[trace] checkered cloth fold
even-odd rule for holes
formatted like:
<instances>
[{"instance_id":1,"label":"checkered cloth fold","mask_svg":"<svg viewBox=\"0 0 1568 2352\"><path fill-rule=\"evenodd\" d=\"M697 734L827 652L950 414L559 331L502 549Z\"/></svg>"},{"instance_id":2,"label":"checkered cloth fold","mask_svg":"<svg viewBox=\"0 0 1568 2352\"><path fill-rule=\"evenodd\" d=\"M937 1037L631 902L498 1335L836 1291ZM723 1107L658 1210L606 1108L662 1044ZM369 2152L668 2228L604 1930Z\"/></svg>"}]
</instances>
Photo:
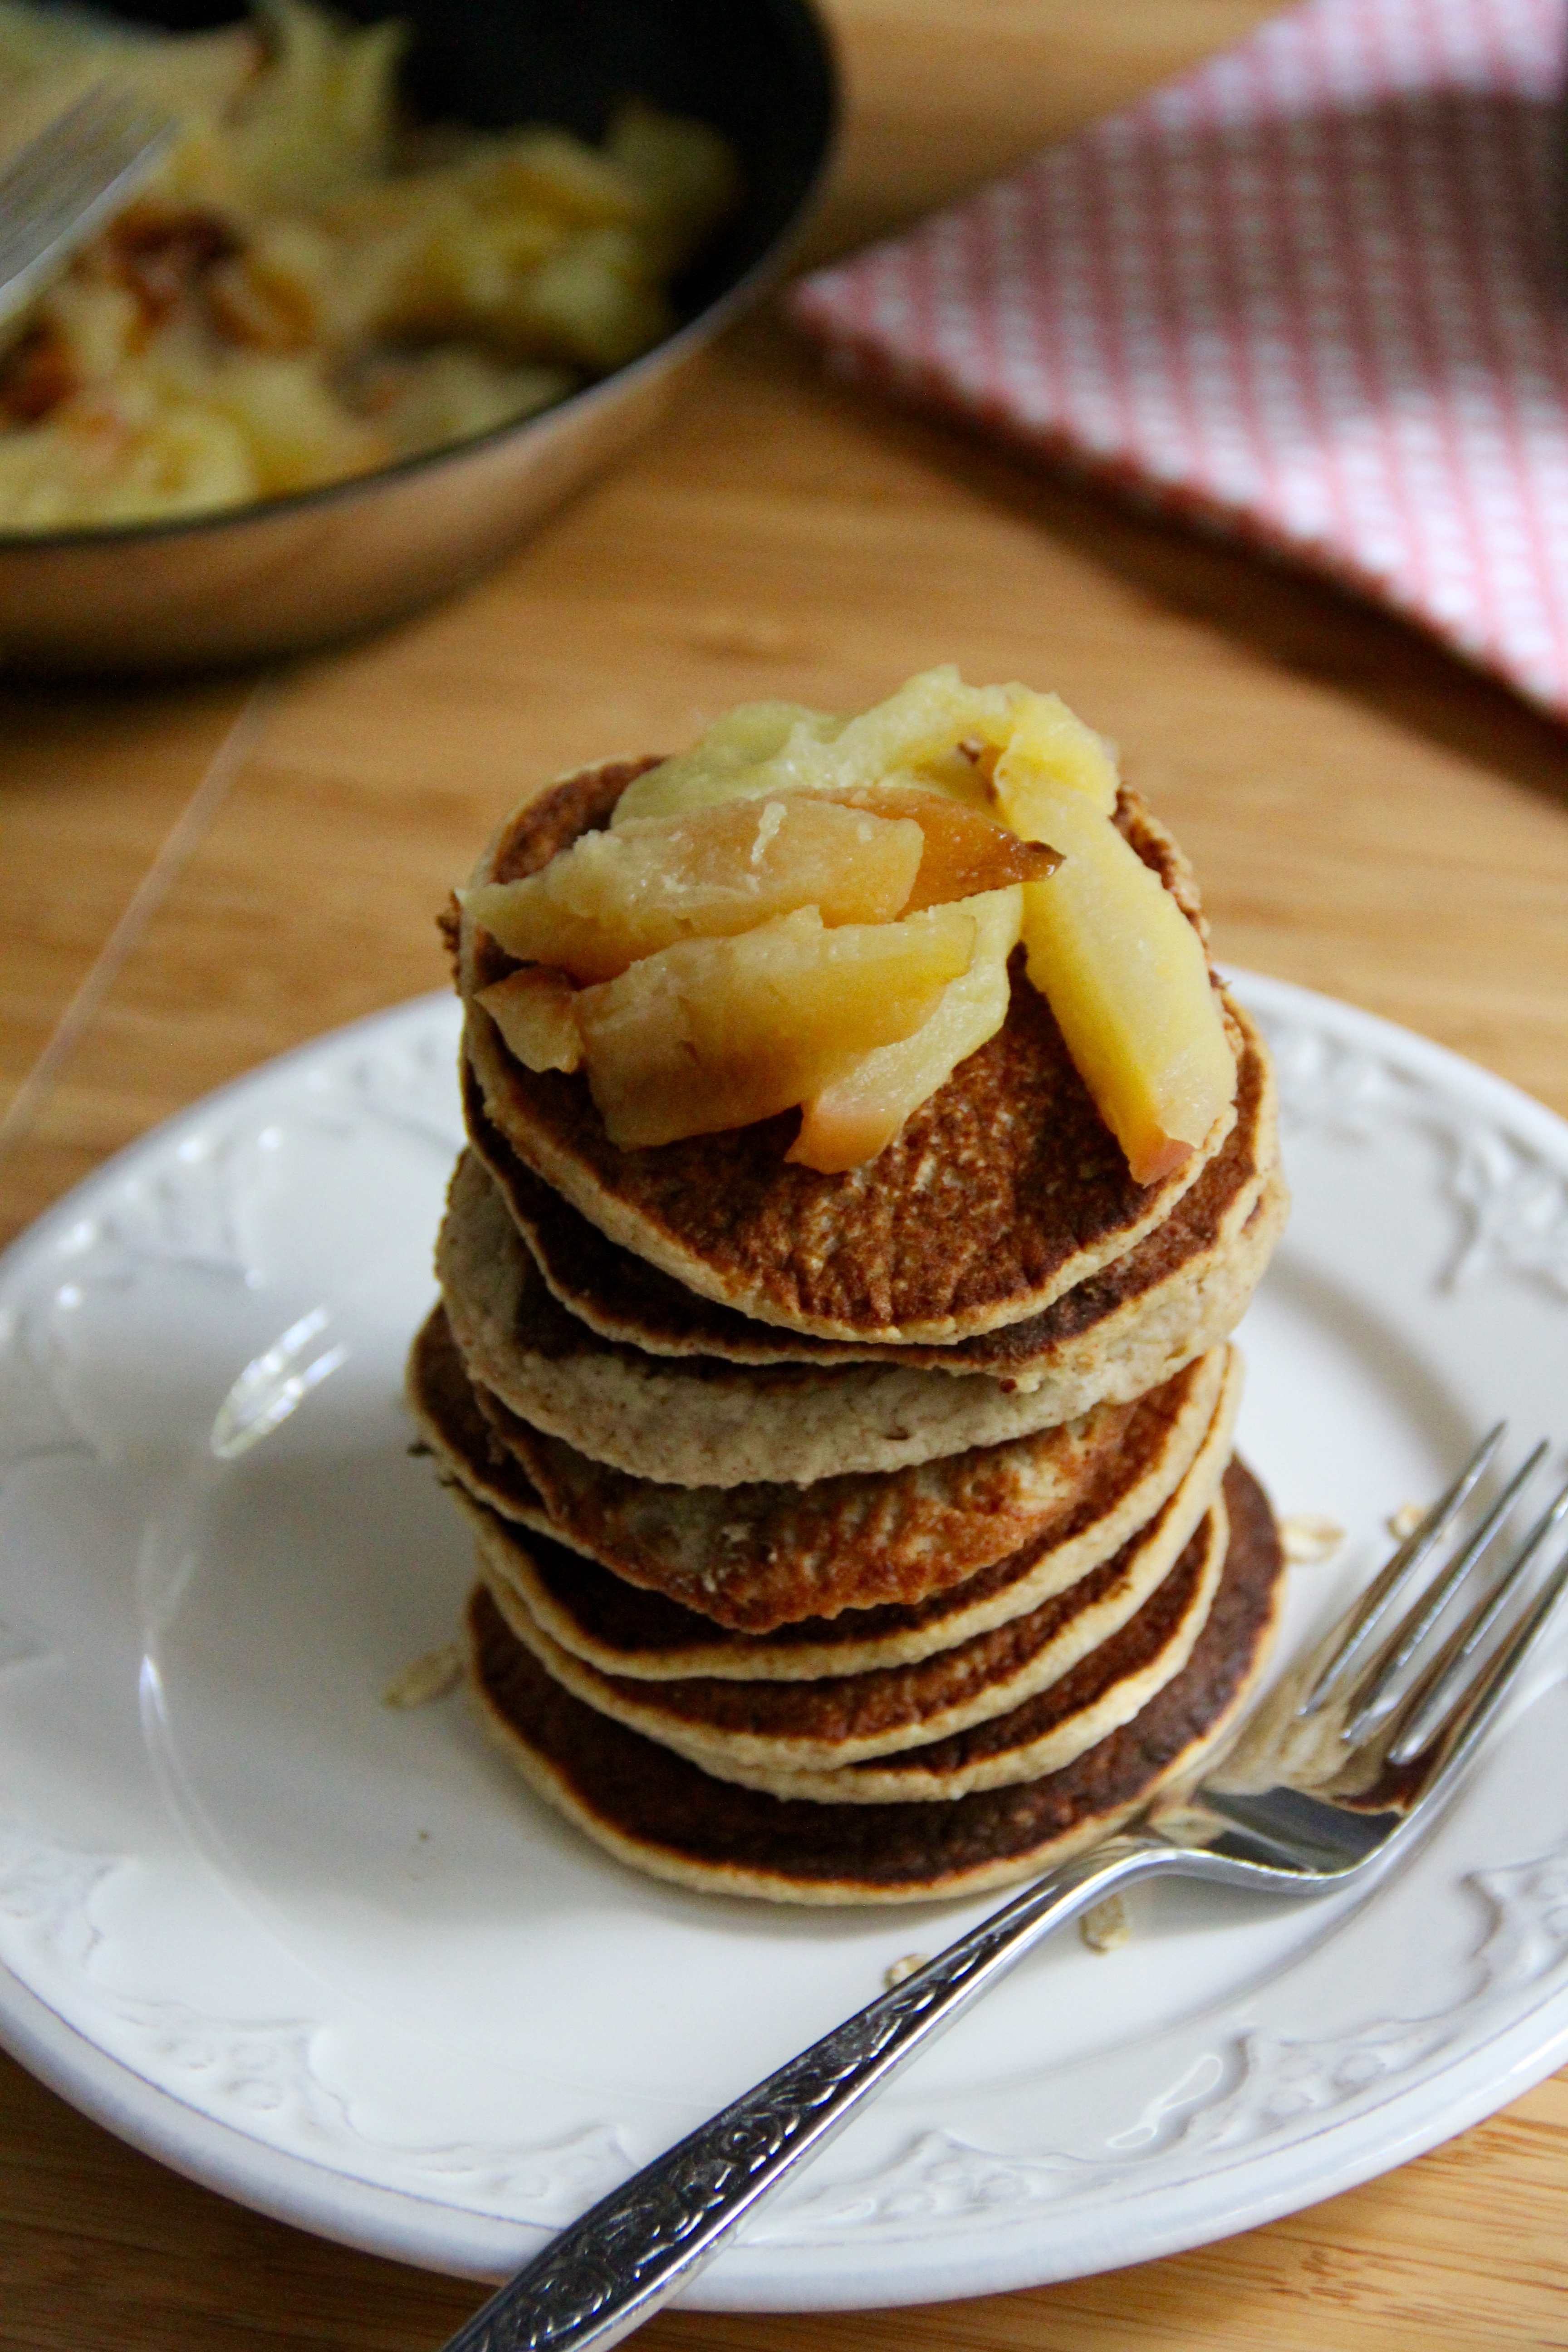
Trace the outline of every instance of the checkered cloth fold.
<instances>
[{"instance_id":1,"label":"checkered cloth fold","mask_svg":"<svg viewBox=\"0 0 1568 2352\"><path fill-rule=\"evenodd\" d=\"M1550 711L1568 718L1568 120L1562 105L1566 22L1562 0L1309 0L1244 41L918 229L803 280L792 299L795 317L846 372L909 398L961 414L1027 446L1323 571L1414 620Z\"/></svg>"}]
</instances>

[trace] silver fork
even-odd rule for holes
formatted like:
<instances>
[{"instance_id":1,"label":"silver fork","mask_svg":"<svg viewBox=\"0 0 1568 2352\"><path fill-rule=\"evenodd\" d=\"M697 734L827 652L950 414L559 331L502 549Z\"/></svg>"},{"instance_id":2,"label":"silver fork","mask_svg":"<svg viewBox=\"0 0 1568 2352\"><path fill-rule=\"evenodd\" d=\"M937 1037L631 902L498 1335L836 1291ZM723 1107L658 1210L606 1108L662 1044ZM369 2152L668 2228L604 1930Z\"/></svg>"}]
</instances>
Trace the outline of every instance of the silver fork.
<instances>
[{"instance_id":1,"label":"silver fork","mask_svg":"<svg viewBox=\"0 0 1568 2352\"><path fill-rule=\"evenodd\" d=\"M114 210L125 203L154 167L174 132L174 121L135 93L104 82L93 88L11 159L0 174L0 329L29 305Z\"/></svg>"},{"instance_id":2,"label":"silver fork","mask_svg":"<svg viewBox=\"0 0 1568 2352\"><path fill-rule=\"evenodd\" d=\"M1487 1640L1568 1510L1565 1485L1497 1574L1477 1574L1520 1493L1547 1451L1540 1445L1443 1569L1395 1621L1394 1608L1455 1525L1500 1447L1500 1423L1361 1598L1304 1662L1281 1680L1189 1790L1158 1803L1141 1827L1060 1864L942 1953L677 2144L560 2234L450 2339L443 2352L576 2352L616 2343L686 2284L734 2228L839 2131L856 2109L1048 1933L1135 1880L1173 1872L1278 1894L1306 1895L1341 1891L1373 1875L1431 1826L1518 1679L1568 1580L1567 1549L1504 1637L1489 1648ZM1480 1588L1441 1643L1431 1639L1453 1603Z\"/></svg>"}]
</instances>

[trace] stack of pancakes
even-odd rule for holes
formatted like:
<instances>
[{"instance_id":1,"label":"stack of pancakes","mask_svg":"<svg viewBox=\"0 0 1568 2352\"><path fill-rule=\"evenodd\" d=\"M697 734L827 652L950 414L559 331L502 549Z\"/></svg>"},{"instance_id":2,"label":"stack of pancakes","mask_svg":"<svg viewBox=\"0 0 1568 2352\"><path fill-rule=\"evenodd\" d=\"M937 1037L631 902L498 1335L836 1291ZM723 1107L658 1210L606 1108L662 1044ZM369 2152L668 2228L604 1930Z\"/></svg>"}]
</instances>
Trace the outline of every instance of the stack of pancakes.
<instances>
[{"instance_id":1,"label":"stack of pancakes","mask_svg":"<svg viewBox=\"0 0 1568 2352\"><path fill-rule=\"evenodd\" d=\"M910 1900L1002 1885L1103 1835L1195 1761L1239 1710L1263 1663L1282 1574L1268 1500L1230 1451L1240 1369L1227 1342L1284 1221L1270 1069L1263 1045L1237 1007L1225 1007L1239 1071L1236 1105L1173 1176L1137 1185L1017 960L1009 1017L867 1167L826 1176L785 1160L796 1117L626 1152L608 1142L582 1076L525 1069L475 997L513 967L487 933L453 917L468 1132L437 1251L441 1299L413 1348L408 1391L420 1427L474 1532L480 1580L469 1607L473 1682L490 1729L532 1786L615 1854L666 1880L803 1903ZM526 876L607 815L643 761L570 777L508 821L475 881ZM1202 930L1185 861L1135 796L1123 793L1116 823Z\"/></svg>"}]
</instances>

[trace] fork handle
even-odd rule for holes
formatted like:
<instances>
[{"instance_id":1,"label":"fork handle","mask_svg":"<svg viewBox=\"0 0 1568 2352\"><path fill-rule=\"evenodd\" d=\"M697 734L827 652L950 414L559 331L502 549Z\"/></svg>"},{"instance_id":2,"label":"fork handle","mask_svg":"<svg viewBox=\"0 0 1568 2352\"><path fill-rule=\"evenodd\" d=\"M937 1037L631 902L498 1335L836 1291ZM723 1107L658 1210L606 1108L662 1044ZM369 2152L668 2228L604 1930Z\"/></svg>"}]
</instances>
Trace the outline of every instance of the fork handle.
<instances>
[{"instance_id":1,"label":"fork handle","mask_svg":"<svg viewBox=\"0 0 1568 2352\"><path fill-rule=\"evenodd\" d=\"M574 2352L616 2344L690 2281L734 2228L842 2128L855 2111L1045 1935L1104 1898L1115 1886L1166 1867L1192 1867L1193 1856L1153 1836L1125 1836L1060 1864L930 1962L792 2060L640 2171L558 2236L450 2339L444 2352Z\"/></svg>"}]
</instances>

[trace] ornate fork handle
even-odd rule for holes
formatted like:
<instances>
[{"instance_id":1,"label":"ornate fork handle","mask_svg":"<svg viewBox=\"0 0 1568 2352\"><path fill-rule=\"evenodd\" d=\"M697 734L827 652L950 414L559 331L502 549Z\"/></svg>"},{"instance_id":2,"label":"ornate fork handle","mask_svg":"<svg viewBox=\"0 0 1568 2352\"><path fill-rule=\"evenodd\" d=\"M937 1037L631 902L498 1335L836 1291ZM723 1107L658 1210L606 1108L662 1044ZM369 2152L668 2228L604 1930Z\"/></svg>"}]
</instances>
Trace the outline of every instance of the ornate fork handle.
<instances>
[{"instance_id":1,"label":"ornate fork handle","mask_svg":"<svg viewBox=\"0 0 1568 2352\"><path fill-rule=\"evenodd\" d=\"M571 2352L616 2344L667 2301L711 2257L728 2233L841 2128L858 2106L1050 1930L1103 1898L1115 1885L1165 1867L1201 1868L1213 1862L1154 1838L1129 1836L1064 1864L913 1975L811 2046L659 2158L562 2233L451 2338L447 2352Z\"/></svg>"}]
</instances>

